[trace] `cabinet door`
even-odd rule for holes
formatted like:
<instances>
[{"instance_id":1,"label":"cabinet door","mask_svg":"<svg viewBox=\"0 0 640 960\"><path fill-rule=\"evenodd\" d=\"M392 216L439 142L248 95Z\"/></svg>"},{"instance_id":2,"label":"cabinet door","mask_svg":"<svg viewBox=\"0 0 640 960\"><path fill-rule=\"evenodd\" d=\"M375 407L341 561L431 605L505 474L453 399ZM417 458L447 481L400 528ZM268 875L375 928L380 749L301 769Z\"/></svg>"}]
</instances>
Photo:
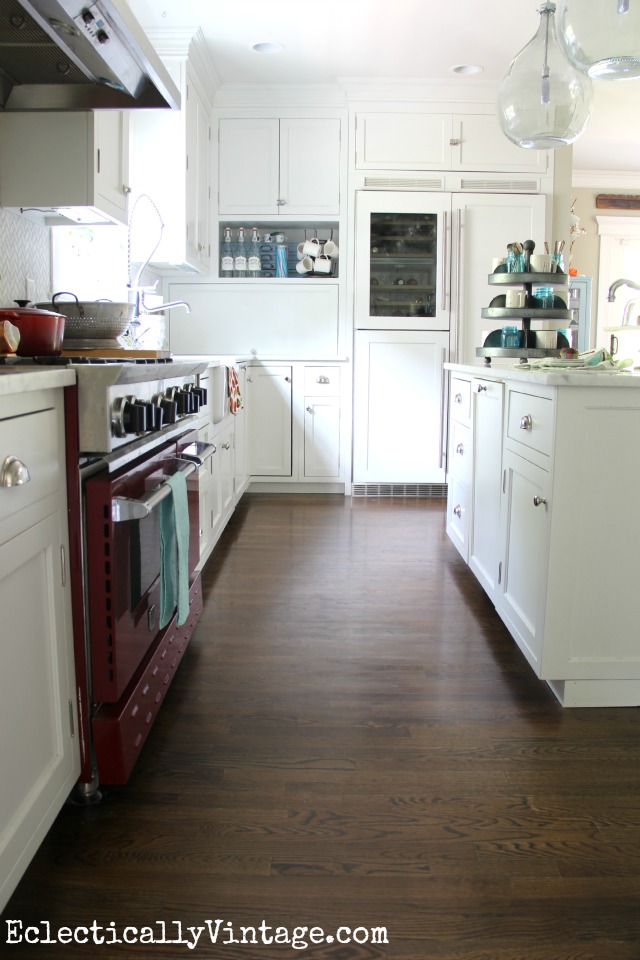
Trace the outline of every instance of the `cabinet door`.
<instances>
[{"instance_id":1,"label":"cabinet door","mask_svg":"<svg viewBox=\"0 0 640 960\"><path fill-rule=\"evenodd\" d=\"M451 343L452 358L455 362L476 363L476 348L483 345L482 334L492 323L481 318L481 308L487 307L497 291L488 285L488 277L491 271L491 261L494 256L506 255L506 245L510 237L532 238L538 242L545 236L545 197L533 195L503 194L453 194L453 265L451 285L452 318L451 323L452 334Z\"/></svg>"},{"instance_id":2,"label":"cabinet door","mask_svg":"<svg viewBox=\"0 0 640 960\"><path fill-rule=\"evenodd\" d=\"M469 565L488 595L493 599L497 584L500 550L497 532L499 528L500 510L501 458L504 384L498 381L475 378L472 383L473 421L473 454L471 526L469 540Z\"/></svg>"},{"instance_id":3,"label":"cabinet door","mask_svg":"<svg viewBox=\"0 0 640 960\"><path fill-rule=\"evenodd\" d=\"M127 219L127 207L129 184L128 160L129 152L129 114L121 111L98 110L93 113L95 129L96 151L96 205L105 205L106 210L115 209L120 215L125 223Z\"/></svg>"},{"instance_id":4,"label":"cabinet door","mask_svg":"<svg viewBox=\"0 0 640 960\"><path fill-rule=\"evenodd\" d=\"M340 206L340 120L336 118L323 119L280 119L280 174L279 203L281 215L338 215Z\"/></svg>"},{"instance_id":5,"label":"cabinet door","mask_svg":"<svg viewBox=\"0 0 640 960\"><path fill-rule=\"evenodd\" d=\"M304 477L309 478L338 478L340 474L340 401L338 397L322 396L324 397L305 397L304 428Z\"/></svg>"},{"instance_id":6,"label":"cabinet door","mask_svg":"<svg viewBox=\"0 0 640 960\"><path fill-rule=\"evenodd\" d=\"M224 119L219 120L219 214L241 215L253 217L264 215L278 215L280 208L277 203L279 196L279 121L275 119Z\"/></svg>"},{"instance_id":7,"label":"cabinet door","mask_svg":"<svg viewBox=\"0 0 640 960\"><path fill-rule=\"evenodd\" d=\"M219 455L220 465L220 483L221 509L223 517L233 508L234 502L235 478L234 439L234 423L228 423L222 432L216 436L216 443Z\"/></svg>"},{"instance_id":8,"label":"cabinet door","mask_svg":"<svg viewBox=\"0 0 640 960\"><path fill-rule=\"evenodd\" d=\"M501 130L499 122L495 113L487 114L455 115L453 119L453 133L454 147L452 151L452 170L492 171L546 174L548 160L546 151L525 150L510 142Z\"/></svg>"},{"instance_id":9,"label":"cabinet door","mask_svg":"<svg viewBox=\"0 0 640 960\"><path fill-rule=\"evenodd\" d=\"M452 123L450 114L394 113L358 113L356 117L356 169L443 170L451 169L451 137Z\"/></svg>"},{"instance_id":10,"label":"cabinet door","mask_svg":"<svg viewBox=\"0 0 640 960\"><path fill-rule=\"evenodd\" d=\"M359 191L356 196L356 327L363 329L420 329L445 330L449 328L449 284L448 229L451 194L428 194Z\"/></svg>"},{"instance_id":11,"label":"cabinet door","mask_svg":"<svg viewBox=\"0 0 640 960\"><path fill-rule=\"evenodd\" d=\"M187 71L185 105L186 168L185 173L185 222L187 251L190 258L205 266L210 262L209 217L209 118L207 109Z\"/></svg>"},{"instance_id":12,"label":"cabinet door","mask_svg":"<svg viewBox=\"0 0 640 960\"><path fill-rule=\"evenodd\" d=\"M421 331L357 331L355 353L354 425L354 482L431 483L444 483L442 418L443 410L443 363L447 356L448 336L444 333Z\"/></svg>"},{"instance_id":13,"label":"cabinet door","mask_svg":"<svg viewBox=\"0 0 640 960\"><path fill-rule=\"evenodd\" d=\"M3 666L0 676L0 766L3 772L0 794L0 911L6 902L65 800L80 772L74 687L73 649L70 637L70 619L61 580L61 536L64 514L55 512L0 546L0 607L2 614L0 644Z\"/></svg>"},{"instance_id":14,"label":"cabinet door","mask_svg":"<svg viewBox=\"0 0 640 960\"><path fill-rule=\"evenodd\" d=\"M250 392L250 438L251 476L291 476L292 470L292 369L290 365L274 365L254 366L248 369L247 376Z\"/></svg>"},{"instance_id":15,"label":"cabinet door","mask_svg":"<svg viewBox=\"0 0 640 960\"><path fill-rule=\"evenodd\" d=\"M502 592L498 597L498 611L536 674L540 676L543 637L547 574L549 559L550 505L549 500L550 474L507 449L504 453L503 492L501 506L501 540L503 549Z\"/></svg>"},{"instance_id":16,"label":"cabinet door","mask_svg":"<svg viewBox=\"0 0 640 960\"><path fill-rule=\"evenodd\" d=\"M234 437L235 457L235 497L237 501L247 487L249 475L248 450L248 420L249 416L247 386L246 379L247 373L245 365L241 365L236 368L238 376L240 392L242 399L242 406L238 410L235 417L235 433Z\"/></svg>"}]
</instances>

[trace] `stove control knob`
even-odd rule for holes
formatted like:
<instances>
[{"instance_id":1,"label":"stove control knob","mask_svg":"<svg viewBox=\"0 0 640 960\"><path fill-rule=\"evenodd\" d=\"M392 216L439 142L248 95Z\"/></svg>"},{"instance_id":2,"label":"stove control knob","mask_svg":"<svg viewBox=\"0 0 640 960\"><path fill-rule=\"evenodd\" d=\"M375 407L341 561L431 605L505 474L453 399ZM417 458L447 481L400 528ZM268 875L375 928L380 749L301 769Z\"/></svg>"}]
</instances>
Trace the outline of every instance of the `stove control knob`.
<instances>
[{"instance_id":1,"label":"stove control knob","mask_svg":"<svg viewBox=\"0 0 640 960\"><path fill-rule=\"evenodd\" d=\"M199 397L200 405L203 406L207 403L207 389L200 387L194 387L193 392L195 396Z\"/></svg>"},{"instance_id":2,"label":"stove control knob","mask_svg":"<svg viewBox=\"0 0 640 960\"><path fill-rule=\"evenodd\" d=\"M163 424L174 424L177 420L177 405L176 401L165 396L160 395L154 398L154 402L161 411Z\"/></svg>"},{"instance_id":3,"label":"stove control knob","mask_svg":"<svg viewBox=\"0 0 640 960\"><path fill-rule=\"evenodd\" d=\"M185 388L190 399L191 407L191 412L197 413L199 410L202 403L200 396L197 389L194 384L190 384Z\"/></svg>"},{"instance_id":4,"label":"stove control knob","mask_svg":"<svg viewBox=\"0 0 640 960\"><path fill-rule=\"evenodd\" d=\"M130 397L124 405L122 416L125 434L144 434L149 428L147 414L147 404Z\"/></svg>"},{"instance_id":5,"label":"stove control knob","mask_svg":"<svg viewBox=\"0 0 640 960\"><path fill-rule=\"evenodd\" d=\"M193 406L190 394L185 390L180 389L175 391L173 398L177 403L178 415L181 416L185 416L193 412Z\"/></svg>"},{"instance_id":6,"label":"stove control knob","mask_svg":"<svg viewBox=\"0 0 640 960\"><path fill-rule=\"evenodd\" d=\"M146 410L147 424L147 430L152 431L159 430L163 424L163 413L161 407L150 401L142 403Z\"/></svg>"},{"instance_id":7,"label":"stove control knob","mask_svg":"<svg viewBox=\"0 0 640 960\"><path fill-rule=\"evenodd\" d=\"M145 432L147 428L147 414L144 404L138 402L134 396L120 397L115 400L112 407L111 418L112 434L117 437L123 438L130 434L140 434Z\"/></svg>"}]
</instances>

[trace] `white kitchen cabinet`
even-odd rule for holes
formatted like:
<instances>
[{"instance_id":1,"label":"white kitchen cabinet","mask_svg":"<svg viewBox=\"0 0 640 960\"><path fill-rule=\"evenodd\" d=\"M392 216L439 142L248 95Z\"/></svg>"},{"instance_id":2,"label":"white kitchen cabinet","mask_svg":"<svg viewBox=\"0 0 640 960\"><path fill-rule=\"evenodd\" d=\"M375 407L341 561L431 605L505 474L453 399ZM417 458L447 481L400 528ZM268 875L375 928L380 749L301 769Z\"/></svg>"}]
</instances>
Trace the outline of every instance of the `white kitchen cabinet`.
<instances>
[{"instance_id":1,"label":"white kitchen cabinet","mask_svg":"<svg viewBox=\"0 0 640 960\"><path fill-rule=\"evenodd\" d=\"M504 489L502 515L502 593L499 600L499 611L508 628L535 672L540 676L545 616L546 589L549 549L549 474L523 457L506 448L504 455ZM483 508L479 500L479 513Z\"/></svg>"},{"instance_id":2,"label":"white kitchen cabinet","mask_svg":"<svg viewBox=\"0 0 640 960\"><path fill-rule=\"evenodd\" d=\"M501 131L495 112L483 114L459 114L420 112L361 112L356 114L356 169L401 170L499 171L503 172L544 174L547 169L547 154L543 151L525 151L510 143Z\"/></svg>"},{"instance_id":3,"label":"white kitchen cabinet","mask_svg":"<svg viewBox=\"0 0 640 960\"><path fill-rule=\"evenodd\" d=\"M3 666L0 676L0 763L3 773L3 786L0 792L0 911L7 901L78 778L80 770L69 578L62 390L50 390L3 397L0 424L0 466L4 466L8 457L16 457L27 466L31 479L20 486L0 486L0 607L2 614L0 644Z\"/></svg>"},{"instance_id":4,"label":"white kitchen cabinet","mask_svg":"<svg viewBox=\"0 0 640 960\"><path fill-rule=\"evenodd\" d=\"M500 481L502 457L502 425L504 394L504 386L502 382L478 376L471 381L472 422L468 469L471 475L472 504L470 520L469 547L469 565L489 596L495 601L498 584L500 551L497 533L500 521Z\"/></svg>"},{"instance_id":5,"label":"white kitchen cabinet","mask_svg":"<svg viewBox=\"0 0 640 960\"><path fill-rule=\"evenodd\" d=\"M342 467L341 407L340 366L309 365L304 368L304 429L303 469L305 478L326 478L337 480L341 477Z\"/></svg>"},{"instance_id":6,"label":"white kitchen cabinet","mask_svg":"<svg viewBox=\"0 0 640 960\"><path fill-rule=\"evenodd\" d=\"M45 211L60 208L83 208L79 210L69 210L64 214L68 219L84 223L127 223L129 185L129 112L104 111L0 113L0 207L36 207Z\"/></svg>"},{"instance_id":7,"label":"white kitchen cabinet","mask_svg":"<svg viewBox=\"0 0 640 960\"><path fill-rule=\"evenodd\" d=\"M254 219L261 216L337 216L340 208L340 177L341 123L339 118L220 118L219 123L219 169L218 208L220 215L248 217Z\"/></svg>"},{"instance_id":8,"label":"white kitchen cabinet","mask_svg":"<svg viewBox=\"0 0 640 960\"><path fill-rule=\"evenodd\" d=\"M318 488L342 493L349 479L350 459L348 453L349 431L344 429L349 409L347 397L350 387L346 366L341 364L292 363L267 365L253 364L247 367L247 390L249 409L249 444L251 468L251 489L285 489L297 484L302 489Z\"/></svg>"},{"instance_id":9,"label":"white kitchen cabinet","mask_svg":"<svg viewBox=\"0 0 640 960\"><path fill-rule=\"evenodd\" d=\"M247 383L251 412L249 433L250 471L252 476L263 477L292 477L292 366L288 364L250 365L247 374Z\"/></svg>"},{"instance_id":10,"label":"white kitchen cabinet","mask_svg":"<svg viewBox=\"0 0 640 960\"><path fill-rule=\"evenodd\" d=\"M444 394L443 365L448 353L448 334L435 331L379 331L357 330L355 341L354 406L354 446L353 479L355 483L443 483L445 476L443 466L443 426Z\"/></svg>"},{"instance_id":11,"label":"white kitchen cabinet","mask_svg":"<svg viewBox=\"0 0 640 960\"><path fill-rule=\"evenodd\" d=\"M136 110L131 114L131 182L134 200L141 195L148 195L156 206L164 225L160 242L150 261L155 270L162 273L208 271L211 259L210 218L210 111L195 71L188 59L166 58L165 63L181 93L181 111L163 110ZM136 249L133 254L143 262L158 240L158 216L147 201L141 200L132 221L132 236Z\"/></svg>"},{"instance_id":12,"label":"white kitchen cabinet","mask_svg":"<svg viewBox=\"0 0 640 960\"><path fill-rule=\"evenodd\" d=\"M473 453L485 459L486 483L474 490L470 531L477 516L495 514L496 490L491 488L491 474L501 504L496 556L498 575L493 586L482 574L486 564L469 564L496 605L496 610L537 675L546 681L564 706L640 706L640 659L635 629L637 574L635 544L640 533L640 516L634 507L640 458L640 377L621 374L543 374L507 368L479 373L473 367L449 364L454 379L504 384L503 416L476 402L474 415L487 419ZM497 470L497 434L501 435L502 465ZM488 543L492 523L486 523L484 543ZM455 531L447 529L457 547ZM449 496L458 498L454 487Z\"/></svg>"},{"instance_id":13,"label":"white kitchen cabinet","mask_svg":"<svg viewBox=\"0 0 640 960\"><path fill-rule=\"evenodd\" d=\"M471 492L473 453L471 379L466 377L452 377L450 385L448 438L449 442L449 449L447 461L447 506L446 527L448 535L466 562L469 557L469 522L471 514L472 497Z\"/></svg>"},{"instance_id":14,"label":"white kitchen cabinet","mask_svg":"<svg viewBox=\"0 0 640 960\"><path fill-rule=\"evenodd\" d=\"M481 319L481 310L489 303L487 283L492 257L504 254L510 237L539 238L544 237L545 217L545 197L532 194L413 193L409 191L363 191L356 192L356 248L355 309L356 327L363 329L414 329L451 330L451 357L466 362L474 361L476 348L483 345L482 333L486 322Z\"/></svg>"}]
</instances>

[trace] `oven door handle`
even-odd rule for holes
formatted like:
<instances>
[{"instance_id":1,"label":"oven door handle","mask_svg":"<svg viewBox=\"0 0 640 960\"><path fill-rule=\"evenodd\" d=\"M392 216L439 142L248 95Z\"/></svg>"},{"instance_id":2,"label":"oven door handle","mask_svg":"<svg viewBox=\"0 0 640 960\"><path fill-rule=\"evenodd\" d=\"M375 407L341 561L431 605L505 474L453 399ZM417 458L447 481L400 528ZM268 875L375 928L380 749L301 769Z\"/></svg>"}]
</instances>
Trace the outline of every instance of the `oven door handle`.
<instances>
[{"instance_id":1,"label":"oven door handle","mask_svg":"<svg viewBox=\"0 0 640 960\"><path fill-rule=\"evenodd\" d=\"M111 503L111 518L113 523L124 522L143 519L149 515L156 506L172 492L171 486L166 482L159 485L149 497L140 500L124 497L113 497ZM194 444L190 447L201 447L196 453L187 448L179 456L173 459L180 464L177 469L186 477L197 471L216 450L215 444Z\"/></svg>"}]
</instances>

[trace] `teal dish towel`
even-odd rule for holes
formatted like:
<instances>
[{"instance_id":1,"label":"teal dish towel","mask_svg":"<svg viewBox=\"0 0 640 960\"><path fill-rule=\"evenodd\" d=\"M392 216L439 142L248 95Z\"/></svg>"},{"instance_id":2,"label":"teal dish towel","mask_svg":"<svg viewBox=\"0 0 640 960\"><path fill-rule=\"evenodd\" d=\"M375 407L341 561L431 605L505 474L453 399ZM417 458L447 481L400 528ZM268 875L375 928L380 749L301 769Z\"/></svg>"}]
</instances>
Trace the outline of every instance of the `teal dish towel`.
<instances>
[{"instance_id":1,"label":"teal dish towel","mask_svg":"<svg viewBox=\"0 0 640 960\"><path fill-rule=\"evenodd\" d=\"M178 609L177 624L181 625L187 620L189 609L189 570L188 566L189 544L189 521L187 488L185 475L179 471L167 478L165 482L171 487L171 493L160 502L160 535L161 557L160 582L160 627L163 628L171 620L176 604Z\"/></svg>"}]
</instances>

